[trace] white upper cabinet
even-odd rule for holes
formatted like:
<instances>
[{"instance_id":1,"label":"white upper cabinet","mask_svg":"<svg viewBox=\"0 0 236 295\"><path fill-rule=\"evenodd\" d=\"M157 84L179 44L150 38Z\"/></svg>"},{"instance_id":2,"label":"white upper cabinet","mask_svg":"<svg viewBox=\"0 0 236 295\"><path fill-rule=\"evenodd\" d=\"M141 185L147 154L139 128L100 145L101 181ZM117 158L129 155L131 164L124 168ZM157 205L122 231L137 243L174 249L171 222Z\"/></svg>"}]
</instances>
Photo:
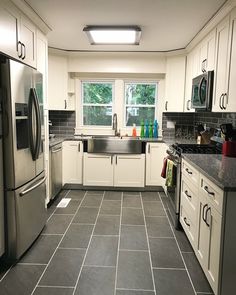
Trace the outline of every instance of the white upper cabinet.
<instances>
[{"instance_id":1,"label":"white upper cabinet","mask_svg":"<svg viewBox=\"0 0 236 295\"><path fill-rule=\"evenodd\" d=\"M0 31L1 35L0 46L0 51L29 65L36 68L36 28L32 22L26 17L12 4L8 1L3 0L0 6Z\"/></svg>"},{"instance_id":2,"label":"white upper cabinet","mask_svg":"<svg viewBox=\"0 0 236 295\"><path fill-rule=\"evenodd\" d=\"M216 30L214 30L206 36L200 44L199 47L199 64L198 68L199 70L198 74L200 74L206 71L211 71L215 69L215 56L216 36Z\"/></svg>"},{"instance_id":3,"label":"white upper cabinet","mask_svg":"<svg viewBox=\"0 0 236 295\"><path fill-rule=\"evenodd\" d=\"M75 109L74 105L74 101L70 95L68 99L68 72L67 57L63 55L57 55L49 54L48 63L48 100L49 110L73 110ZM69 88L69 92L71 91Z\"/></svg>"},{"instance_id":4,"label":"white upper cabinet","mask_svg":"<svg viewBox=\"0 0 236 295\"><path fill-rule=\"evenodd\" d=\"M227 107L228 97L228 89L229 67L229 58L230 40L229 36L230 28L230 19L228 15L216 28L217 33L216 48L216 67L215 71L213 104L212 111L218 111L222 112L224 111L228 111Z\"/></svg>"}]
</instances>

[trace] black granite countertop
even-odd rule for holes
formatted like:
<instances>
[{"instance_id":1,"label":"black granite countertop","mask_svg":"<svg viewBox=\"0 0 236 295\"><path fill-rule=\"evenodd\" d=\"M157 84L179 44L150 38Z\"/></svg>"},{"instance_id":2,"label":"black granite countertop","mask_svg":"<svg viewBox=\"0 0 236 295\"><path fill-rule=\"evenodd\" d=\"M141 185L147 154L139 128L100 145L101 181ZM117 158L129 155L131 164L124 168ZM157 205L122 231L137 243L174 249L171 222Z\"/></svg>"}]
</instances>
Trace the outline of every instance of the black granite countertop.
<instances>
[{"instance_id":1,"label":"black granite countertop","mask_svg":"<svg viewBox=\"0 0 236 295\"><path fill-rule=\"evenodd\" d=\"M226 157L222 155L210 154L183 154L182 157L196 168L204 175L207 177L214 183L222 189L226 191L236 191L236 158Z\"/></svg>"}]
</instances>

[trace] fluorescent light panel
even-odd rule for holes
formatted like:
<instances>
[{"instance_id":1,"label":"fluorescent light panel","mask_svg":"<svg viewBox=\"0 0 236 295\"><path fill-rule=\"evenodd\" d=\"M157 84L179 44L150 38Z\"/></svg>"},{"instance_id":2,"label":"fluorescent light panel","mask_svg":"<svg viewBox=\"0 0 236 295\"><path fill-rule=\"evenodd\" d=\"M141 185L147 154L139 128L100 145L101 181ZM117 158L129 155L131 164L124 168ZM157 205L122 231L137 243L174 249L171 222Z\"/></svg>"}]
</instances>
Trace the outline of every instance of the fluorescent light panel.
<instances>
[{"instance_id":1,"label":"fluorescent light panel","mask_svg":"<svg viewBox=\"0 0 236 295\"><path fill-rule=\"evenodd\" d=\"M91 44L92 45L139 45L140 38L141 34L141 30L139 27L135 26L88 26L83 29L86 33L88 37Z\"/></svg>"}]
</instances>

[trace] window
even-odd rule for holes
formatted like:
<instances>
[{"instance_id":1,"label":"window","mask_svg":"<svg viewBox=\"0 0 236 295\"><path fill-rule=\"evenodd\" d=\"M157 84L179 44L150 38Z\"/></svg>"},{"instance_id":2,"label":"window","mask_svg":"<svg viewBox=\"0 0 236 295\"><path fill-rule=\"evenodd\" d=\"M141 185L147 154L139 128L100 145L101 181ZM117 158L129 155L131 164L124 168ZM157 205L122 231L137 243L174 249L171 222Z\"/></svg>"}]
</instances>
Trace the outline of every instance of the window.
<instances>
[{"instance_id":1,"label":"window","mask_svg":"<svg viewBox=\"0 0 236 295\"><path fill-rule=\"evenodd\" d=\"M94 125L101 126L112 126L112 114L113 92L113 82L100 82L94 81L96 82L82 82L82 99L83 121L83 125L88 126Z\"/></svg>"},{"instance_id":2,"label":"window","mask_svg":"<svg viewBox=\"0 0 236 295\"><path fill-rule=\"evenodd\" d=\"M125 126L131 126L135 123L138 126L140 126L142 120L154 121L155 117L156 104L157 90L157 83L125 83Z\"/></svg>"}]
</instances>

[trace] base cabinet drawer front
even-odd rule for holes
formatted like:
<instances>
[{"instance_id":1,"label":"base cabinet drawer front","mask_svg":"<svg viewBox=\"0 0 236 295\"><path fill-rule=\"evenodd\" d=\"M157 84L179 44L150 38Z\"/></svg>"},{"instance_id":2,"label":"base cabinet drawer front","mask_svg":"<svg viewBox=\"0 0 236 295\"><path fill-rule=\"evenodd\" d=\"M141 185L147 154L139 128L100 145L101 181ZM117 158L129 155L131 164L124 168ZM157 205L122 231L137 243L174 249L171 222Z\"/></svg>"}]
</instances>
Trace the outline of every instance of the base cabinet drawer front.
<instances>
[{"instance_id":1,"label":"base cabinet drawer front","mask_svg":"<svg viewBox=\"0 0 236 295\"><path fill-rule=\"evenodd\" d=\"M223 206L223 202L224 192L207 178L205 176L201 175L200 176L200 194L202 194L206 196L208 200L217 211L221 214L222 214Z\"/></svg>"},{"instance_id":2,"label":"base cabinet drawer front","mask_svg":"<svg viewBox=\"0 0 236 295\"><path fill-rule=\"evenodd\" d=\"M83 143L80 141L64 141L63 144L62 161L63 173L63 184L82 184L82 180L83 158Z\"/></svg>"},{"instance_id":3,"label":"base cabinet drawer front","mask_svg":"<svg viewBox=\"0 0 236 295\"><path fill-rule=\"evenodd\" d=\"M187 162L183 160L182 163L182 173L186 178L187 179L193 184L197 186L199 185L199 172L191 165Z\"/></svg>"},{"instance_id":4,"label":"base cabinet drawer front","mask_svg":"<svg viewBox=\"0 0 236 295\"><path fill-rule=\"evenodd\" d=\"M113 186L113 158L111 155L107 155L93 154L84 153L84 164L83 183L84 185L93 186Z\"/></svg>"},{"instance_id":5,"label":"base cabinet drawer front","mask_svg":"<svg viewBox=\"0 0 236 295\"><path fill-rule=\"evenodd\" d=\"M182 199L184 197L188 199L189 203L192 208L192 209L196 211L198 206L198 191L196 187L190 184L192 183L188 181L185 176L182 177L181 186L181 197Z\"/></svg>"},{"instance_id":6,"label":"base cabinet drawer front","mask_svg":"<svg viewBox=\"0 0 236 295\"><path fill-rule=\"evenodd\" d=\"M117 155L115 160L114 167L114 186L125 187L144 187L145 165L145 155Z\"/></svg>"}]
</instances>

